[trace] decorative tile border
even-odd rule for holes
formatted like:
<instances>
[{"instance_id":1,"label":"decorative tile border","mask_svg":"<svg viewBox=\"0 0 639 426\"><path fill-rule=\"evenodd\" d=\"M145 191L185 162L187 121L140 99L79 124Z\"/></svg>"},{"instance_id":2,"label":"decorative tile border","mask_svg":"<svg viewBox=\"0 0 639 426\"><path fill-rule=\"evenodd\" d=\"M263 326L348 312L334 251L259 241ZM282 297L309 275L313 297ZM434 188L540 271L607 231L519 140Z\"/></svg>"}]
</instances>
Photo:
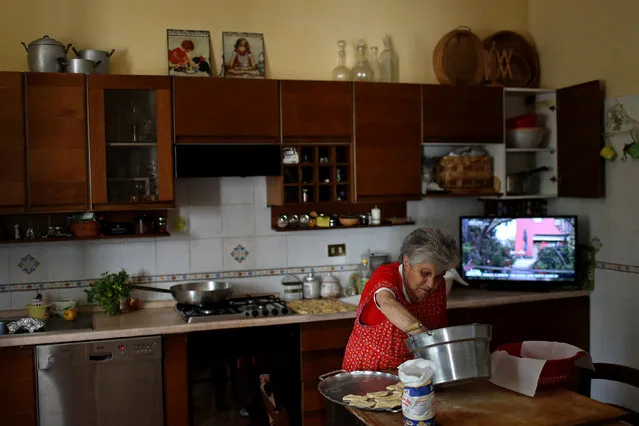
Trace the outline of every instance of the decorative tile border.
<instances>
[{"instance_id":1,"label":"decorative tile border","mask_svg":"<svg viewBox=\"0 0 639 426\"><path fill-rule=\"evenodd\" d=\"M628 265L609 262L605 262L597 261L596 264L596 268L599 269L610 270L620 272L639 274L639 265Z\"/></svg>"},{"instance_id":2,"label":"decorative tile border","mask_svg":"<svg viewBox=\"0 0 639 426\"><path fill-rule=\"evenodd\" d=\"M343 265L335 265L313 266L282 268L248 270L242 271L229 271L198 273L175 274L140 277L133 277L132 282L140 284L147 284L167 282L196 281L200 280L219 279L257 278L271 276L280 276L290 274L303 274L311 272L319 273L342 272L354 271L359 268L359 264L345 264ZM0 284L0 293L5 293L13 291L26 291L88 287L91 283L92 279L86 280L15 284ZM621 272L639 274L639 265L627 265L615 263L596 261L596 268Z\"/></svg>"},{"instance_id":3,"label":"decorative tile border","mask_svg":"<svg viewBox=\"0 0 639 426\"><path fill-rule=\"evenodd\" d=\"M312 272L318 273L341 272L354 271L359 268L359 264L346 264L342 265L309 266L301 267L262 269L239 271L229 271L198 273L191 273L136 277L132 277L133 282L139 284L146 284L166 282L195 281L213 279L225 279L254 278L270 276L278 276L292 274L302 274ZM77 288L87 287L91 284L92 279L86 280L17 284L0 284L0 293L15 291L28 291L54 289Z\"/></svg>"}]
</instances>

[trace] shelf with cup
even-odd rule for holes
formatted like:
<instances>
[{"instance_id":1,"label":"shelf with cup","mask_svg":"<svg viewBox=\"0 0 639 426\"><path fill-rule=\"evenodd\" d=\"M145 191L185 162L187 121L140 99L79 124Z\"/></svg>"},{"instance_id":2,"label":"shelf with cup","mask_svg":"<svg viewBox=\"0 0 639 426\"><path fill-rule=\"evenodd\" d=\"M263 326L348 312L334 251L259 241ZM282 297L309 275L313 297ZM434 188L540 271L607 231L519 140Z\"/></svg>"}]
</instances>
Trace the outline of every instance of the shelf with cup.
<instances>
[{"instance_id":1,"label":"shelf with cup","mask_svg":"<svg viewBox=\"0 0 639 426\"><path fill-rule=\"evenodd\" d=\"M330 203L339 202L344 203L352 201L352 148L350 143L331 143L303 144L285 144L282 148L282 176L267 178L267 195L268 205L277 206L310 203Z\"/></svg>"},{"instance_id":2,"label":"shelf with cup","mask_svg":"<svg viewBox=\"0 0 639 426\"><path fill-rule=\"evenodd\" d=\"M415 224L407 215L406 202L396 202L378 203L322 202L311 202L303 204L299 204L271 207L271 228L275 231L280 232L304 230L320 230L366 228L408 225ZM382 219L380 225L371 225L367 216L375 206L381 210ZM319 226L319 221L310 219L315 215L326 217L325 222L329 223L332 215L335 226ZM340 219L357 219L352 226L345 226L340 223ZM282 216L286 216L286 226L283 226ZM307 215L310 223L304 223ZM292 220L293 224L288 223Z\"/></svg>"},{"instance_id":3,"label":"shelf with cup","mask_svg":"<svg viewBox=\"0 0 639 426\"><path fill-rule=\"evenodd\" d=\"M127 211L121 209L116 211L93 212L91 218L85 212L69 213L55 213L0 215L0 243L28 243L74 241L115 239L120 238L130 239L135 238L149 238L169 236L167 220L167 210ZM15 228L17 224L20 238L15 239Z\"/></svg>"}]
</instances>

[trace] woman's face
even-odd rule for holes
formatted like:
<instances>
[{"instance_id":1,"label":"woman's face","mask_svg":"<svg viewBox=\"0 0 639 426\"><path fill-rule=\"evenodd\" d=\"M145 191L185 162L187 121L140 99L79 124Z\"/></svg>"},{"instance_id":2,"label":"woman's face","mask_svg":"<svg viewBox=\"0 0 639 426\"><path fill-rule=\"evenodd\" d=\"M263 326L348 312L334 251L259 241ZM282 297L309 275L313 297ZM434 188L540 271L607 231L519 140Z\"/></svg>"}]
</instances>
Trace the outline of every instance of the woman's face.
<instances>
[{"instance_id":1,"label":"woman's face","mask_svg":"<svg viewBox=\"0 0 639 426\"><path fill-rule=\"evenodd\" d=\"M443 283L443 273L439 272L435 265L428 263L410 265L406 256L403 261L403 265L405 273L405 284L410 295L411 292L417 300L421 300L436 290Z\"/></svg>"}]
</instances>

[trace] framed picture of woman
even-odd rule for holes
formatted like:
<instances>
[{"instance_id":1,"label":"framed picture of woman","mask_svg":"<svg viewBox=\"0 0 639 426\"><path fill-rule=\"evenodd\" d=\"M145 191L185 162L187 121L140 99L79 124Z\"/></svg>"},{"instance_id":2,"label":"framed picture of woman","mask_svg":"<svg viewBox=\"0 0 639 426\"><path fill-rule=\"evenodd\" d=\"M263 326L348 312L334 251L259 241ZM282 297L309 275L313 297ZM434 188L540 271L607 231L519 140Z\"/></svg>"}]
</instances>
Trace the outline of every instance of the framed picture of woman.
<instances>
[{"instance_id":1,"label":"framed picture of woman","mask_svg":"<svg viewBox=\"0 0 639 426\"><path fill-rule=\"evenodd\" d=\"M185 30L167 29L168 65L169 76L183 76L210 77L212 73L211 50L210 34L209 31L199 31Z\"/></svg>"},{"instance_id":2,"label":"framed picture of woman","mask_svg":"<svg viewBox=\"0 0 639 426\"><path fill-rule=\"evenodd\" d=\"M265 78L265 65L264 42L263 34L255 33L223 32L223 76L227 78Z\"/></svg>"}]
</instances>

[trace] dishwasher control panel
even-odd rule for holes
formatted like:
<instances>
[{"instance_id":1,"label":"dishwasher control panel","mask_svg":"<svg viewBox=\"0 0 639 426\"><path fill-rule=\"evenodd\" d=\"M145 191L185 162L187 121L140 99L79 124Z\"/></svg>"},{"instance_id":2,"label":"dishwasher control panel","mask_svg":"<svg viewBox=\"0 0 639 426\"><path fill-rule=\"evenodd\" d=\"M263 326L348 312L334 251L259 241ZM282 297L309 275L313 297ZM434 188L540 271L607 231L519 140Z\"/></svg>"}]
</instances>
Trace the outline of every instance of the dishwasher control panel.
<instances>
[{"instance_id":1,"label":"dishwasher control panel","mask_svg":"<svg viewBox=\"0 0 639 426\"><path fill-rule=\"evenodd\" d=\"M151 356L157 353L161 352L161 346L158 341L136 341L136 342L128 344L123 343L119 345L119 352L121 357L142 356Z\"/></svg>"},{"instance_id":2,"label":"dishwasher control panel","mask_svg":"<svg viewBox=\"0 0 639 426\"><path fill-rule=\"evenodd\" d=\"M162 351L161 337L148 337L124 339L119 339L52 345L42 345L37 347L37 360L38 369L44 370L59 366L76 366L115 362L122 362L136 360L162 359Z\"/></svg>"}]
</instances>

